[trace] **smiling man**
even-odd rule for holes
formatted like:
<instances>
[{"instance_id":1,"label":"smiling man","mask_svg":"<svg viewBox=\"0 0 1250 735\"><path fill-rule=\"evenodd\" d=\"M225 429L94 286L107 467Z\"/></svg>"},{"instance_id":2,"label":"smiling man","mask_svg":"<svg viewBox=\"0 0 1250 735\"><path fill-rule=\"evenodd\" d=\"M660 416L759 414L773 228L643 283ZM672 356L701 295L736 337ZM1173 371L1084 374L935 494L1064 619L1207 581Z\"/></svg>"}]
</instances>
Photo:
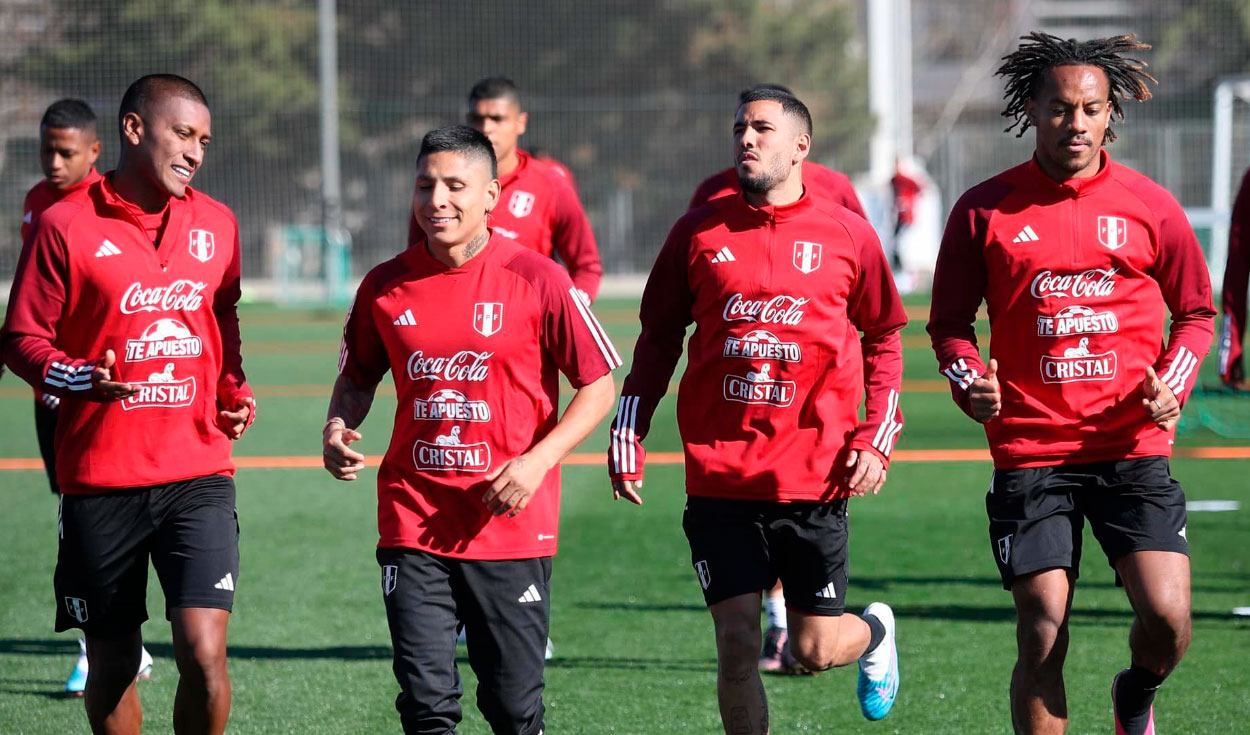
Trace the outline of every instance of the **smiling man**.
<instances>
[{"instance_id":1,"label":"smiling man","mask_svg":"<svg viewBox=\"0 0 1250 735\"><path fill-rule=\"evenodd\" d=\"M640 308L641 331L611 431L608 466L615 496L640 505L645 455L643 442L681 354L687 326L696 323L679 389L677 420L685 452L687 503L683 519L693 565L714 623L718 661L717 690L722 722L727 735L768 733L770 716L758 667L762 594L780 579L785 585L791 653L799 664L814 672L859 662L858 694L864 716L875 721L888 715L899 686L892 610L883 603L871 603L862 615L844 614L847 585L848 498L878 493L885 482L889 458L903 424L899 401L902 372L901 331L907 320L878 239L867 222L849 209L805 192L802 167L810 148L812 121L807 107L791 94L761 88L744 94L732 128L741 194L719 198L689 212L675 224L649 276Z\"/></svg>"},{"instance_id":2,"label":"smiling man","mask_svg":"<svg viewBox=\"0 0 1250 735\"><path fill-rule=\"evenodd\" d=\"M61 399L55 446L58 480L62 493L59 552L55 577L57 630L83 629L90 671L84 696L93 733L138 734L143 717L134 678L142 656L141 624L147 619L146 592L149 557L163 589L180 677L173 715L174 733L223 733L230 709L230 685L226 663L226 631L239 572L237 520L230 445L253 421L253 401L242 371L237 313L240 253L236 220L227 208L188 186L203 162L211 134L211 116L202 91L183 77L162 74L142 77L125 92L119 111L121 150L117 169L76 195L54 204L37 219L14 283L0 351L10 367L34 387Z\"/></svg>"},{"instance_id":3,"label":"smiling man","mask_svg":"<svg viewBox=\"0 0 1250 735\"><path fill-rule=\"evenodd\" d=\"M950 379L955 400L969 416L985 425L995 469L986 499L991 549L1017 612L1018 656L1010 687L1012 720L1017 733L1053 735L1067 728L1067 708L1062 672L1086 518L1136 611L1130 635L1131 664L1111 680L1116 735L1153 735L1154 692L1184 655L1190 640L1190 581L1184 493L1168 468L1175 427L1213 334L1214 313L1208 273L1198 242L1179 203L1157 183L1113 161L1103 146L1116 138L1110 127L1124 100L1150 98L1144 64L1123 54L1150 48L1128 35L1080 42L1032 32L997 71L1008 80L1006 116L1023 132L1035 128L1034 158L973 188L957 202L948 222L937 263L929 328L941 372ZM988 366L981 359L974 327L982 300L989 309L991 344ZM1163 327L1169 312L1172 323L1165 343Z\"/></svg>"},{"instance_id":4,"label":"smiling man","mask_svg":"<svg viewBox=\"0 0 1250 735\"><path fill-rule=\"evenodd\" d=\"M344 328L339 368L323 433L324 466L337 480L355 480L365 457L352 449L381 379L390 371L399 401L389 446L377 477L379 541L376 556L382 571L382 589L394 650L393 670L402 690L395 701L405 733L452 733L461 719L459 675L456 666L457 626L465 627L469 662L479 679L478 706L496 734L537 735L544 729L543 673L549 618L551 559L557 548L561 460L594 429L611 407L614 389L610 371L621 364L618 354L566 272L554 262L487 227L487 215L501 200L494 153L487 137L467 126L448 126L425 135L418 157L412 219L420 226L404 253L372 269L362 282ZM560 372L576 390L563 416L558 418Z\"/></svg>"}]
</instances>

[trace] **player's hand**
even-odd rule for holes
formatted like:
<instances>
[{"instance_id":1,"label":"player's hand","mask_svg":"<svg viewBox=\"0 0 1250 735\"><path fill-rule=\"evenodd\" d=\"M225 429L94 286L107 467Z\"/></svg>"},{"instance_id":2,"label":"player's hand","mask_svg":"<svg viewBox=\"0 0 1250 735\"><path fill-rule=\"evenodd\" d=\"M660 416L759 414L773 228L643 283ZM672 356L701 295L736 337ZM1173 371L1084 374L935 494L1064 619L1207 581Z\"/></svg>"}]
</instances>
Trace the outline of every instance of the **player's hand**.
<instances>
[{"instance_id":1,"label":"player's hand","mask_svg":"<svg viewBox=\"0 0 1250 735\"><path fill-rule=\"evenodd\" d=\"M249 419L254 409L255 402L253 398L249 396L240 397L236 402L234 411L220 410L217 415L216 419L217 427L232 440L238 440L249 426Z\"/></svg>"},{"instance_id":2,"label":"player's hand","mask_svg":"<svg viewBox=\"0 0 1250 735\"><path fill-rule=\"evenodd\" d=\"M323 463L327 471L337 480L350 481L357 479L357 473L363 470L365 466L364 455L350 449L349 445L363 438L358 431L346 428L341 422L332 421L327 423L323 436Z\"/></svg>"},{"instance_id":3,"label":"player's hand","mask_svg":"<svg viewBox=\"0 0 1250 735\"><path fill-rule=\"evenodd\" d=\"M870 492L874 495L878 493L886 481L887 473L881 458L872 452L864 450L851 450L846 465L848 472L848 485L853 496L864 496Z\"/></svg>"},{"instance_id":4,"label":"player's hand","mask_svg":"<svg viewBox=\"0 0 1250 735\"><path fill-rule=\"evenodd\" d=\"M976 379L969 388L969 395L971 408L974 419L981 423L985 423L997 417L1001 409L1001 392L997 374L997 363L996 359L991 359L984 375Z\"/></svg>"},{"instance_id":5,"label":"player's hand","mask_svg":"<svg viewBox=\"0 0 1250 735\"><path fill-rule=\"evenodd\" d=\"M92 400L103 402L110 402L120 400L138 393L139 388L126 382L114 381L112 375L112 370L116 363L114 350L108 349L91 372L91 378L92 388L88 396Z\"/></svg>"},{"instance_id":6,"label":"player's hand","mask_svg":"<svg viewBox=\"0 0 1250 735\"><path fill-rule=\"evenodd\" d=\"M514 458L504 463L488 474L486 478L491 484L483 497L483 501L494 516L513 517L525 509L553 464L544 461L530 452Z\"/></svg>"},{"instance_id":7,"label":"player's hand","mask_svg":"<svg viewBox=\"0 0 1250 735\"><path fill-rule=\"evenodd\" d=\"M638 491L642 488L643 482L640 478L639 480L612 480L613 500L619 500L623 497L630 502L639 506L644 503Z\"/></svg>"},{"instance_id":8,"label":"player's hand","mask_svg":"<svg viewBox=\"0 0 1250 735\"><path fill-rule=\"evenodd\" d=\"M1142 401L1143 406L1152 421L1163 431L1171 431L1175 426L1181 414L1179 402L1170 387L1158 378L1153 367L1147 366L1141 387L1144 397Z\"/></svg>"}]
</instances>

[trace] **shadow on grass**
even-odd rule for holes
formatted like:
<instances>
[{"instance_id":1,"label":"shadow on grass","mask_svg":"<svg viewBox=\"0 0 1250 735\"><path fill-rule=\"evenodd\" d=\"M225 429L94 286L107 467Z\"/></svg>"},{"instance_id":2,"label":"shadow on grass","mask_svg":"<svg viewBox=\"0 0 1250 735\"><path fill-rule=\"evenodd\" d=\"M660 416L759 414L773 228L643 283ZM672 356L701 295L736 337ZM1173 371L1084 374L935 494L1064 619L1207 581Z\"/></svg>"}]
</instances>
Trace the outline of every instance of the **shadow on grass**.
<instances>
[{"instance_id":1,"label":"shadow on grass","mask_svg":"<svg viewBox=\"0 0 1250 735\"><path fill-rule=\"evenodd\" d=\"M579 609L598 610L613 610L637 612L691 612L704 613L707 609L705 605L699 604L686 604L678 603L668 604L646 603L612 602L576 602L568 606Z\"/></svg>"},{"instance_id":2,"label":"shadow on grass","mask_svg":"<svg viewBox=\"0 0 1250 735\"><path fill-rule=\"evenodd\" d=\"M635 658L587 657L564 658L556 657L546 662L547 669L604 669L650 671L671 671L716 672L716 663L712 659L691 659Z\"/></svg>"},{"instance_id":3,"label":"shadow on grass","mask_svg":"<svg viewBox=\"0 0 1250 735\"><path fill-rule=\"evenodd\" d=\"M850 580L851 589L882 590L897 586L926 586L930 585L953 586L961 585L979 587L1001 588L1001 581L998 577L912 576L882 577L864 577L852 576ZM1209 580L1233 575L1201 575L1197 582L1191 584L1191 591L1203 593L1209 592L1215 593L1238 592L1238 586L1230 584L1201 584L1203 579ZM1098 581L1088 580L1083 577L1077 581L1078 591L1095 589L1106 590L1118 589L1113 581Z\"/></svg>"},{"instance_id":4,"label":"shadow on grass","mask_svg":"<svg viewBox=\"0 0 1250 735\"><path fill-rule=\"evenodd\" d=\"M330 659L343 660L392 659L391 648L387 646L337 646L318 648L288 648L246 645L229 645L229 656L233 659L257 659L278 660L301 659ZM47 639L0 639L0 654L64 656L77 656L79 649L75 640ZM172 645L164 642L145 642L145 646L154 657L173 659Z\"/></svg>"}]
</instances>

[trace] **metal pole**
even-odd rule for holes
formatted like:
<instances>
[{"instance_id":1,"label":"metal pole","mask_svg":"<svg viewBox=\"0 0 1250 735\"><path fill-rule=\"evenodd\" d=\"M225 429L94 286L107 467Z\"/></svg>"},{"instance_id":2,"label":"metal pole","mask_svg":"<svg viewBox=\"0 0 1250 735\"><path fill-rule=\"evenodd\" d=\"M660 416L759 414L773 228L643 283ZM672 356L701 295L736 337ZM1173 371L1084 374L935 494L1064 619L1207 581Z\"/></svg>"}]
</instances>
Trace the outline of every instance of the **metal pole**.
<instances>
[{"instance_id":1,"label":"metal pole","mask_svg":"<svg viewBox=\"0 0 1250 735\"><path fill-rule=\"evenodd\" d=\"M321 143L321 178L322 222L327 240L326 276L332 292L328 296L333 300L341 298L342 294L333 292L342 289L347 277L346 269L347 255L343 250L348 247L347 238L342 223L342 195L339 141L337 73L336 0L318 0L319 64Z\"/></svg>"}]
</instances>

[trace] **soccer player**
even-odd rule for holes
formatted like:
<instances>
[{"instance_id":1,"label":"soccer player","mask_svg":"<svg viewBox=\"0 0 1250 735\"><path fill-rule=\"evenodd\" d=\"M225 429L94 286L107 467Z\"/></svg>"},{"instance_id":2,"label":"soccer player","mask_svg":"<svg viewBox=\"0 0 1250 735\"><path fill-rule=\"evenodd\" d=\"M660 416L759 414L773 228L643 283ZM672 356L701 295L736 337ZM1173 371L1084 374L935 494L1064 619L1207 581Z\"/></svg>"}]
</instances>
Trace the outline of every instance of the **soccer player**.
<instances>
[{"instance_id":1,"label":"soccer player","mask_svg":"<svg viewBox=\"0 0 1250 735\"><path fill-rule=\"evenodd\" d=\"M573 184L547 162L536 159L518 147L518 140L526 131L528 113L523 110L518 89L510 79L494 76L477 82L469 91L467 123L485 135L492 144L496 157L501 188L500 203L489 215L489 227L548 257L560 256L575 286L593 301L597 295L602 274L602 268L594 235ZM410 221L410 240L419 235L420 225L415 214Z\"/></svg>"},{"instance_id":2,"label":"soccer player","mask_svg":"<svg viewBox=\"0 0 1250 735\"><path fill-rule=\"evenodd\" d=\"M551 559L556 550L560 485L559 463L609 412L615 392L610 372L621 359L566 272L554 262L487 227L487 215L501 200L494 153L487 137L467 126L448 126L425 135L418 156L413 212L420 227L406 251L370 271L360 286L345 325L340 364L323 433L324 466L338 480L355 480L365 462L352 448L380 381L389 369L400 401L389 446L378 473L379 563L382 569L382 591L394 648L393 670L402 689L395 702L405 733L453 732L461 717L459 677L455 662L457 625L466 628L469 662L479 679L478 706L494 732L536 735L544 729L543 673L549 618ZM577 392L557 422L559 373L565 374Z\"/></svg>"},{"instance_id":3,"label":"soccer player","mask_svg":"<svg viewBox=\"0 0 1250 735\"><path fill-rule=\"evenodd\" d=\"M1222 308L1223 318L1218 347L1218 371L1221 378L1228 386L1237 390L1250 390L1250 383L1244 372L1242 343L1245 329L1247 306L1247 290L1250 283L1250 172L1246 172L1235 201L1230 224L1227 259L1224 274L1222 294Z\"/></svg>"},{"instance_id":4,"label":"soccer player","mask_svg":"<svg viewBox=\"0 0 1250 735\"><path fill-rule=\"evenodd\" d=\"M121 148L117 169L78 194L48 208L34 224L29 254L17 272L0 350L12 370L40 390L61 398L56 435L57 479L61 489L60 542L55 580L57 630L83 629L90 669L84 696L93 733L139 733L142 716L135 680L142 653L141 624L147 619L146 584L149 555L163 587L180 677L173 713L174 733L222 733L229 715L230 687L226 664L226 631L238 573L238 537L231 445L253 420L253 400L242 371L236 303L240 295L238 227L230 210L188 186L202 164L211 133L211 116L202 91L183 77L160 74L140 78L124 93L119 112Z\"/></svg>"},{"instance_id":5,"label":"soccer player","mask_svg":"<svg viewBox=\"0 0 1250 735\"><path fill-rule=\"evenodd\" d=\"M808 195L834 202L851 210L861 217L865 215L851 182L844 174L814 162L804 161L801 167L802 183ZM738 194L742 191L736 167L730 167L709 177L698 185L688 205L689 211L717 198ZM794 96L791 90L782 85L765 83L753 86L742 91L739 96L739 107L748 95L755 91L770 90Z\"/></svg>"},{"instance_id":6,"label":"soccer player","mask_svg":"<svg viewBox=\"0 0 1250 735\"><path fill-rule=\"evenodd\" d=\"M800 100L777 90L754 90L744 96L732 128L742 195L722 197L686 214L674 226L650 274L639 313L642 328L612 427L608 463L615 497L640 504L645 455L643 442L681 353L686 326L696 324L678 394L678 423L685 450L687 504L683 521L695 569L716 630L720 714L726 733L768 732L768 711L759 671L761 594L781 578L787 594L790 650L799 664L816 672L860 661L858 693L865 717L881 720L893 704L899 683L892 610L875 602L860 616L844 613L847 578L847 498L881 490L890 454L903 423L899 403L903 362L899 332L907 320L877 237L866 221L846 208L804 193L801 168L811 146L811 115ZM866 419L857 417L865 393Z\"/></svg>"},{"instance_id":7,"label":"soccer player","mask_svg":"<svg viewBox=\"0 0 1250 735\"><path fill-rule=\"evenodd\" d=\"M1134 610L1130 665L1111 680L1116 735L1154 733L1152 698L1191 642L1190 581L1184 493L1168 469L1175 426L1212 337L1214 315L1208 273L1196 238L1178 202L1154 181L1113 161L1105 149L1124 100L1150 98L1144 63L1124 55L1148 47L1128 35L1078 42L1034 31L996 72L1006 79L1008 129L1036 129L1033 158L967 191L953 208L939 252L928 328L941 370L951 381L953 397L966 414L984 424L995 468L986 499L991 550L1016 609L1018 655L1010 686L1011 717L1017 733L1061 733L1066 726L1067 708L1062 672L1069 641L1069 617L1079 567L1083 524L1088 520ZM980 302L988 305L991 341L988 367L981 359L974 327ZM1163 326L1169 312L1172 320L1165 344Z\"/></svg>"}]
</instances>

